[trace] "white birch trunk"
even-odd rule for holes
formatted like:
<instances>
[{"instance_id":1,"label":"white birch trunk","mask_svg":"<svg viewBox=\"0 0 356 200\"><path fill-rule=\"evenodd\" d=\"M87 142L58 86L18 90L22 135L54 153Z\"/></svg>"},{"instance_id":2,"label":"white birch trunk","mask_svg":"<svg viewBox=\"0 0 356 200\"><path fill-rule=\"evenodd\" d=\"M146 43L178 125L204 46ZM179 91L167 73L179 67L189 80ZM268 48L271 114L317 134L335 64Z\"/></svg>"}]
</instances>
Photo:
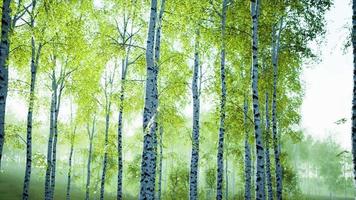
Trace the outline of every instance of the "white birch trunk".
<instances>
[{"instance_id":1,"label":"white birch trunk","mask_svg":"<svg viewBox=\"0 0 356 200\"><path fill-rule=\"evenodd\" d=\"M281 200L282 198L282 189L283 191L282 182L282 178L283 174L282 169L280 158L280 137L278 136L277 129L277 90L278 68L278 57L279 53L280 37L282 29L283 19L280 22L280 24L275 44L273 44L272 53L273 75L273 90L272 111L272 126L273 142L274 152L276 171L275 169L276 183L276 194L277 200Z\"/></svg>"},{"instance_id":2,"label":"white birch trunk","mask_svg":"<svg viewBox=\"0 0 356 200\"><path fill-rule=\"evenodd\" d=\"M221 21L221 66L220 70L221 86L221 91L220 114L220 123L218 144L217 163L217 180L216 185L217 183L216 191L217 189L216 198L218 200L224 199L223 198L223 187L224 165L224 144L225 124L225 120L226 112L225 114L226 95L226 91L225 68L225 36L226 22L226 18L227 6L228 0L223 0L222 6Z\"/></svg>"},{"instance_id":3,"label":"white birch trunk","mask_svg":"<svg viewBox=\"0 0 356 200\"><path fill-rule=\"evenodd\" d=\"M270 160L269 143L270 133L270 129L269 110L269 106L268 108L269 102L268 94L266 91L266 104L265 102L266 110L266 127L265 146L266 150L265 150L266 168L266 174L267 188L268 200L273 200L273 195L272 182Z\"/></svg>"},{"instance_id":4,"label":"white birch trunk","mask_svg":"<svg viewBox=\"0 0 356 200\"><path fill-rule=\"evenodd\" d=\"M193 108L193 118L192 141L191 163L190 170L190 200L194 200L198 199L198 175L199 153L199 137L200 109L200 97L198 85L199 79L199 31L197 27L195 43L194 64L193 75L192 86Z\"/></svg>"},{"instance_id":5,"label":"white birch trunk","mask_svg":"<svg viewBox=\"0 0 356 200\"><path fill-rule=\"evenodd\" d=\"M259 9L259 4L260 4L259 0L251 0L251 10L253 39L252 40L252 99L253 103L254 125L255 136L256 148L256 185L255 183L256 197L254 197L258 200L265 200L265 194L263 181L264 173L264 152L262 135L261 128L261 118L259 106L258 85L258 27Z\"/></svg>"},{"instance_id":6,"label":"white birch trunk","mask_svg":"<svg viewBox=\"0 0 356 200\"><path fill-rule=\"evenodd\" d=\"M355 187L356 189L356 0L352 0L352 8L353 12L352 19L352 36L353 56L353 68L354 66L353 75L353 91L352 110L352 145L353 163L354 181Z\"/></svg>"},{"instance_id":7,"label":"white birch trunk","mask_svg":"<svg viewBox=\"0 0 356 200\"><path fill-rule=\"evenodd\" d=\"M247 122L248 109L247 100L245 96L244 105L244 120L245 138L245 165L244 169L245 177L245 192L244 197L245 195L245 200L251 200L251 149L249 141L249 136Z\"/></svg>"},{"instance_id":8,"label":"white birch trunk","mask_svg":"<svg viewBox=\"0 0 356 200\"><path fill-rule=\"evenodd\" d=\"M144 199L151 200L155 198L155 171L156 155L154 142L155 138L156 124L154 119L157 112L158 101L157 86L157 80L158 70L156 67L154 57L154 49L155 35L157 12L157 0L151 0L150 20L149 23L147 40L146 55L147 74L146 80L145 103L143 115L143 130L144 136L141 169L140 191L140 195L139 199L143 200Z\"/></svg>"},{"instance_id":9,"label":"white birch trunk","mask_svg":"<svg viewBox=\"0 0 356 200\"><path fill-rule=\"evenodd\" d=\"M0 170L1 168L1 161L3 148L5 137L5 115L6 101L8 89L8 61L10 44L9 35L11 27L11 9L10 5L12 0L3 0L2 9L2 17L1 30L0 53Z\"/></svg>"}]
</instances>

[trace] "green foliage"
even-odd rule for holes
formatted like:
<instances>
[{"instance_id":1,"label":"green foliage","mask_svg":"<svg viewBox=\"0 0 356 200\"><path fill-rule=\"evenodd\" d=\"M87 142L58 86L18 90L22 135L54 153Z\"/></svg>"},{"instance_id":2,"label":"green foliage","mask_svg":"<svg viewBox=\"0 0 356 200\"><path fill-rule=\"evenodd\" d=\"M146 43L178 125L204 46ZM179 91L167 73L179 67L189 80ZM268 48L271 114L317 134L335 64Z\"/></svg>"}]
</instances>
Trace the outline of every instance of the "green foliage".
<instances>
[{"instance_id":1,"label":"green foliage","mask_svg":"<svg viewBox=\"0 0 356 200\"><path fill-rule=\"evenodd\" d=\"M187 163L181 161L177 161L180 162L176 164L179 164L174 166L169 170L168 179L168 192L165 194L166 198L173 199L184 199L188 197L189 189L189 171Z\"/></svg>"},{"instance_id":2,"label":"green foliage","mask_svg":"<svg viewBox=\"0 0 356 200\"><path fill-rule=\"evenodd\" d=\"M37 5L32 11L31 0L22 0L22 7L30 5L11 34L10 71L10 95L27 105L32 51L43 44L39 59L35 94L33 167L42 175L45 167L49 122L51 86L53 78L58 84L64 83L59 118L58 173L64 176L67 172L70 144L74 144L73 178L74 186L84 191L89 143L87 125L92 123L94 116L97 120L93 142L92 171L90 192L92 196L98 197L104 150L105 119L107 113L110 118L108 153L108 166L106 188L110 196L116 192L117 158L117 122L119 106L123 103L123 119L124 197L136 199L139 190L142 143L142 113L144 102L146 71L145 50L149 1L107 0L81 1L49 0L37 0ZM161 55L159 63L158 90L159 105L158 124L163 127L163 196L167 199L187 199L189 191L189 160L191 151L192 107L191 86L194 57L194 43L198 40L200 61L199 86L201 101L200 134L199 187L200 197L213 198L216 181L216 161L220 96L220 64L221 32L220 1L192 0L168 0L166 4L166 9L162 24ZM300 109L304 93L301 78L303 63L316 60L318 55L309 45L314 41L320 42L325 32L325 14L332 4L330 0L315 1L309 0L298 0L286 1L262 1L259 36L260 43L259 98L261 108L265 107L265 92L272 96L273 82L272 53L273 39L279 24L283 18L278 64L277 103L278 130L284 144L300 142L299 156L302 162L308 162L312 157L314 168L331 190L332 183L351 182L350 178L341 176L340 165L345 162L333 155L338 147L333 143L317 143L303 137L303 132L299 126L301 118ZM254 147L250 82L251 66L251 21L249 1L229 1L227 13L226 40L226 80L227 84L225 156L229 159L229 176L236 176L238 188L242 188L243 172L243 150L245 130L243 124L243 103L246 98L249 105L247 128L250 145ZM26 125L25 119L19 120L7 116L6 133L7 156L15 162L24 158ZM291 149L288 145L282 145L282 160L284 168L285 193L299 200L301 192L299 187L302 177L293 164ZM320 153L320 160L315 159L311 146L316 148L315 152ZM240 189L230 196L242 197ZM120 101L122 85L124 89L124 101ZM15 1L12 6L15 11L18 5ZM126 77L122 78L126 62ZM112 110L107 109L110 101ZM266 116L262 108L261 116ZM201 35L195 35L198 29ZM75 130L75 141L72 135Z\"/></svg>"}]
</instances>

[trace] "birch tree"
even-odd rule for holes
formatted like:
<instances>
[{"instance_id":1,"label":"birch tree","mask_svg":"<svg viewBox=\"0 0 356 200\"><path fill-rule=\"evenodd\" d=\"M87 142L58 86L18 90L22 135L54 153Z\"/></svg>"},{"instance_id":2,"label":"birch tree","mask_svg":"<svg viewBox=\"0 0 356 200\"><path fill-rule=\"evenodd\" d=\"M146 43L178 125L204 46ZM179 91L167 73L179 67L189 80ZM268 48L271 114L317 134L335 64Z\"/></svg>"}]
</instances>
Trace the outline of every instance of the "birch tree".
<instances>
[{"instance_id":1,"label":"birch tree","mask_svg":"<svg viewBox=\"0 0 356 200\"><path fill-rule=\"evenodd\" d=\"M354 181L356 185L356 20L355 22L356 14L356 1L354 0L352 2L352 9L353 13L352 18L352 36L353 56L353 63L354 67L353 76L353 85L354 83L353 90L352 110L352 149L353 159L354 171L353 169L354 177Z\"/></svg>"},{"instance_id":2,"label":"birch tree","mask_svg":"<svg viewBox=\"0 0 356 200\"><path fill-rule=\"evenodd\" d=\"M104 149L104 153L102 169L101 183L100 192L100 199L103 200L104 198L105 188L105 184L108 160L108 152L109 138L108 133L109 135L110 118L112 105L114 81L116 70L116 63L113 72L105 71L104 84L104 97L105 101L104 105L105 119L105 136Z\"/></svg>"},{"instance_id":3,"label":"birch tree","mask_svg":"<svg viewBox=\"0 0 356 200\"><path fill-rule=\"evenodd\" d=\"M157 199L160 200L162 196L162 179L163 173L162 175L163 158L163 128L161 125L159 128L159 134L160 132L159 138L159 142L158 140L159 146L159 165L158 180L158 184Z\"/></svg>"},{"instance_id":4,"label":"birch tree","mask_svg":"<svg viewBox=\"0 0 356 200\"><path fill-rule=\"evenodd\" d=\"M18 21L27 13L28 9L31 5L24 5L22 0L18 0L16 3L16 9L14 15L12 16L11 0L2 0L1 31L0 54L0 170L1 168L1 163L3 152L3 147L5 139L5 115L6 101L8 92L9 72L9 65L10 43L11 43L10 38L13 33Z\"/></svg>"},{"instance_id":5,"label":"birch tree","mask_svg":"<svg viewBox=\"0 0 356 200\"><path fill-rule=\"evenodd\" d=\"M264 171L264 151L262 138L261 127L259 103L258 88L258 23L260 4L259 0L251 0L251 4L252 30L253 37L252 42L252 83L251 88L252 86L252 97L254 118L256 150L257 163L256 164L256 199L265 199L265 194L263 181Z\"/></svg>"},{"instance_id":6,"label":"birch tree","mask_svg":"<svg viewBox=\"0 0 356 200\"><path fill-rule=\"evenodd\" d=\"M125 83L127 80L126 75L127 77L128 67L134 63L141 55L134 60L130 60L133 42L133 38L139 33L133 31L134 27L134 18L135 13L131 13L131 27L129 31L128 26L130 15L125 13L126 12L124 9L124 19L123 24L124 26L123 31L117 24L117 29L120 34L121 38L121 43L116 43L123 46L125 51L124 56L121 61L121 76L120 97L119 104L118 127L118 172L117 195L117 200L122 199L122 178L123 170L122 149L122 145L123 121L122 123L123 117L124 106L125 94Z\"/></svg>"},{"instance_id":7,"label":"birch tree","mask_svg":"<svg viewBox=\"0 0 356 200\"><path fill-rule=\"evenodd\" d=\"M0 161L1 163L2 153L3 147L5 134L4 130L5 122L5 112L6 102L8 87L8 67L9 43L9 36L11 20L11 10L10 6L11 0L3 0L2 10L2 14L1 35L1 40L0 47L1 45L0 66L1 66L0 71L1 80L0 85Z\"/></svg>"},{"instance_id":8,"label":"birch tree","mask_svg":"<svg viewBox=\"0 0 356 200\"><path fill-rule=\"evenodd\" d=\"M243 120L244 125L245 137L244 142L245 142L244 146L245 150L244 159L244 177L245 181L244 188L245 186L244 196L246 200L250 200L251 198L251 154L251 149L249 141L249 134L247 122L248 116L248 105L246 97L245 97L244 101L244 105L243 109L244 113L244 122Z\"/></svg>"},{"instance_id":9,"label":"birch tree","mask_svg":"<svg viewBox=\"0 0 356 200\"><path fill-rule=\"evenodd\" d=\"M68 170L67 179L66 196L66 200L70 200L71 198L71 194L72 178L72 174L73 168L72 170L73 160L74 147L76 132L77 128L75 124L73 129L72 130L73 124L73 114L72 101L71 103L71 120L70 124L71 132L69 136L70 144L70 149L68 161Z\"/></svg>"},{"instance_id":10,"label":"birch tree","mask_svg":"<svg viewBox=\"0 0 356 200\"><path fill-rule=\"evenodd\" d=\"M273 74L273 89L272 110L272 126L273 140L274 152L276 171L276 184L277 192L276 190L278 200L282 199L282 168L280 160L280 145L277 133L276 105L277 91L277 82L278 60L278 56L280 41L280 34L282 30L283 19L282 21L281 19L277 37L275 41L276 42L273 46L272 54Z\"/></svg>"},{"instance_id":11,"label":"birch tree","mask_svg":"<svg viewBox=\"0 0 356 200\"><path fill-rule=\"evenodd\" d=\"M48 140L47 155L47 162L45 186L45 199L53 199L55 190L56 178L56 170L57 154L58 132L58 119L62 97L63 91L65 87L67 79L71 74L74 70L68 70L67 66L68 60L61 66L59 74L56 73L57 64L57 58L55 54L53 54L51 59L53 65L52 72L50 76L51 80L51 92L50 121L50 132Z\"/></svg>"},{"instance_id":12,"label":"birch tree","mask_svg":"<svg viewBox=\"0 0 356 200\"><path fill-rule=\"evenodd\" d=\"M194 57L193 77L192 84L193 110L193 120L192 143L191 163L190 170L190 199L192 200L198 198L198 174L199 152L199 136L200 110L199 86L199 72L200 67L199 58L199 27L197 27L195 42Z\"/></svg>"},{"instance_id":13,"label":"birch tree","mask_svg":"<svg viewBox=\"0 0 356 200\"><path fill-rule=\"evenodd\" d=\"M89 139L89 149L88 153L87 168L87 173L86 184L85 189L86 187L85 199L88 200L90 199L90 188L91 170L92 155L93 149L93 142L95 131L95 129L96 117L94 113L91 130L90 131L90 126L91 125L87 124L87 131Z\"/></svg>"},{"instance_id":14,"label":"birch tree","mask_svg":"<svg viewBox=\"0 0 356 200\"><path fill-rule=\"evenodd\" d=\"M223 178L224 162L223 164L224 158L223 160L224 152L224 144L225 122L225 118L226 90L225 67L225 39L226 21L226 17L228 2L228 0L223 0L222 6L221 19L221 66L220 70L221 86L221 91L220 114L220 121L219 136L218 143L217 166L217 190L216 199L222 199L223 197Z\"/></svg>"},{"instance_id":15,"label":"birch tree","mask_svg":"<svg viewBox=\"0 0 356 200\"><path fill-rule=\"evenodd\" d=\"M45 41L40 41L36 45L35 30L35 20L36 15L35 11L38 12L36 7L37 1L33 0L31 9L29 25L30 31L32 32L31 41L31 67L30 65L31 77L30 88L29 103L27 117L27 124L26 157L26 164L24 182L22 199L29 199L29 190L31 173L32 161L32 125L33 111L35 96L35 88L37 72L37 68L38 68L41 51ZM42 35L44 32L44 26L41 31Z\"/></svg>"},{"instance_id":16,"label":"birch tree","mask_svg":"<svg viewBox=\"0 0 356 200\"><path fill-rule=\"evenodd\" d=\"M146 79L145 102L143 117L143 129L144 137L142 159L141 169L140 194L140 199L155 199L155 173L156 154L155 150L156 136L157 123L156 119L157 115L158 99L157 81L158 73L157 56L159 57L160 32L161 32L160 25L160 21L156 31L157 19L157 0L151 0L151 7L150 16L147 39L146 55L147 75ZM160 3L164 6L164 0Z\"/></svg>"},{"instance_id":17,"label":"birch tree","mask_svg":"<svg viewBox=\"0 0 356 200\"><path fill-rule=\"evenodd\" d=\"M266 151L265 149L266 168L266 178L267 190L268 198L269 200L273 200L273 196L272 179L271 174L270 155L269 147L270 143L269 141L270 135L269 136L270 131L270 127L269 112L269 106L268 108L269 103L268 92L266 92L265 99L266 97L265 108L266 108L265 112L266 118L265 116L266 123L265 127L266 131L265 138L265 145Z\"/></svg>"}]
</instances>

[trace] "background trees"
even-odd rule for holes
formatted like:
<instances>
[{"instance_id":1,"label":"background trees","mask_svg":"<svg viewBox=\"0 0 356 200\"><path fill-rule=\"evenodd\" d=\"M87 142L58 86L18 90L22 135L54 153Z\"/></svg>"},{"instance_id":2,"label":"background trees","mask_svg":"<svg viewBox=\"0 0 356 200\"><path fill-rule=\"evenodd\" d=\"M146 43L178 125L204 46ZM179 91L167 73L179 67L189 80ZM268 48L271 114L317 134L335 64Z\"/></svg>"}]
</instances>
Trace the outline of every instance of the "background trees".
<instances>
[{"instance_id":1,"label":"background trees","mask_svg":"<svg viewBox=\"0 0 356 200\"><path fill-rule=\"evenodd\" d=\"M337 147L330 142L318 142L305 139L299 127L300 115L299 111L303 92L300 79L302 66L306 61L313 61L316 55L308 44L324 34L324 14L330 8L331 1L248 1L240 3L233 1L155 1L112 1L108 0L83 2L51 1L32 1L24 1L21 5L29 4L24 13L14 15L22 21L19 28L13 30L11 42L16 46L10 57L10 94L28 105L27 134L23 130L26 124L15 116L8 116L6 127L7 133L4 170L7 176L13 163L18 163L21 171L24 165L21 160L26 155L27 164L23 193L24 198L61 198L63 193L68 198L87 198L115 199L145 198L152 199L156 196L166 199L206 199L215 198L226 199L264 199L267 191L264 180L268 180L269 200L272 195L271 188L276 198L300 198L300 183L311 180L314 173L320 174L326 186L333 181L348 181L348 172L340 173L342 164L347 168L349 160L331 156ZM306 143L312 145L330 158L333 164L333 174L322 168L323 161L300 160L301 166L295 163L295 157ZM263 123L271 114L272 136L268 135L269 125ZM270 176L265 177L266 160L270 160ZM272 157L265 148L269 146L274 153ZM271 94L270 101L264 98L265 94ZM306 179L303 175L302 170L307 170ZM35 177L30 180L31 170ZM64 184L67 192L63 192Z\"/></svg>"}]
</instances>

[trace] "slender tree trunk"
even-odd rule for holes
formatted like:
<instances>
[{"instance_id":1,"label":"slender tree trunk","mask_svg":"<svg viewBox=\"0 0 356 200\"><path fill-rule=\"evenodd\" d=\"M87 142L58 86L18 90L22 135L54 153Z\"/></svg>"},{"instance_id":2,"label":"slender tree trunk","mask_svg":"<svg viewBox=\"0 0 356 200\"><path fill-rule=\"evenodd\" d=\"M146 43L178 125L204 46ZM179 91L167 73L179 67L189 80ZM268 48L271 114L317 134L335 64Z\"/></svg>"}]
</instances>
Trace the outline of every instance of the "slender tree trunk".
<instances>
[{"instance_id":1,"label":"slender tree trunk","mask_svg":"<svg viewBox=\"0 0 356 200\"><path fill-rule=\"evenodd\" d=\"M105 144L104 155L103 166L101 180L100 198L100 200L104 200L105 187L105 183L107 167L108 151L107 153L108 147L108 135L109 129L110 115L110 111L111 103L109 102L109 105L106 112L106 117L105 134ZM110 99L108 100L111 101Z\"/></svg>"},{"instance_id":2,"label":"slender tree trunk","mask_svg":"<svg viewBox=\"0 0 356 200\"><path fill-rule=\"evenodd\" d=\"M58 120L60 105L61 101L62 91L64 87L64 82L62 72L58 80L55 78L55 75L53 78L56 85L56 86L53 91L56 98L54 122L54 135L52 151L52 157L51 180L50 178L51 184L51 199L54 199L55 188L56 178L56 163L57 159L56 155L57 151L58 131ZM53 74L55 74L55 72L53 69ZM59 79L60 81L60 83L58 83L58 81ZM59 90L58 92L58 88L59 86Z\"/></svg>"},{"instance_id":3,"label":"slender tree trunk","mask_svg":"<svg viewBox=\"0 0 356 200\"><path fill-rule=\"evenodd\" d=\"M123 169L122 146L122 133L123 125L122 121L123 117L123 108L125 97L125 84L127 71L130 64L129 61L129 57L131 48L130 46L132 42L132 39L134 35L132 29L131 30L131 34L129 41L129 46L126 52L125 59L122 59L122 69L121 78L120 99L119 109L118 124L118 172L117 193L117 199L120 200L122 199L122 189ZM125 37L126 35L126 28L125 28L123 33L124 37L122 41L124 43L128 42L127 41ZM125 16L124 18L124 23L127 23Z\"/></svg>"},{"instance_id":4,"label":"slender tree trunk","mask_svg":"<svg viewBox=\"0 0 356 200\"><path fill-rule=\"evenodd\" d=\"M126 68L125 65L126 65L124 60L122 60L122 67L121 80L120 99L119 111L118 128L118 133L117 140L118 146L117 144L118 158L118 169L117 182L117 200L121 200L122 198L122 118L124 106L125 92L125 85L124 87L125 81Z\"/></svg>"},{"instance_id":5,"label":"slender tree trunk","mask_svg":"<svg viewBox=\"0 0 356 200\"><path fill-rule=\"evenodd\" d=\"M56 155L57 151L58 131L58 120L59 106L58 108L59 99L56 100L57 104L55 111L54 124L54 135L52 153L52 166L51 171L52 169L51 176L51 199L54 199L55 188L56 178L56 163L57 159ZM57 94L57 92L54 93Z\"/></svg>"},{"instance_id":6,"label":"slender tree trunk","mask_svg":"<svg viewBox=\"0 0 356 200\"><path fill-rule=\"evenodd\" d=\"M76 129L74 129L73 135L70 137L72 137L71 140L71 144L69 157L68 166L67 185L66 194L66 200L70 200L71 198L70 193L71 195L71 183L72 167L72 159L74 148L74 141L75 133Z\"/></svg>"},{"instance_id":7,"label":"slender tree trunk","mask_svg":"<svg viewBox=\"0 0 356 200\"><path fill-rule=\"evenodd\" d=\"M199 131L200 115L200 97L198 85L199 79L199 43L199 28L197 28L196 35L194 59L194 65L192 85L193 107L193 119L192 142L191 162L190 171L190 200L194 200L198 199L198 175L199 153L199 135L200 129Z\"/></svg>"},{"instance_id":8,"label":"slender tree trunk","mask_svg":"<svg viewBox=\"0 0 356 200\"><path fill-rule=\"evenodd\" d=\"M252 148L255 146L255 141L251 146L251 160L252 158L251 163L251 177L252 175L251 179L252 183L251 181L251 196L252 194L251 198L254 199L256 198L256 193L252 191L255 191L256 187L256 182L253 180L256 180L256 148Z\"/></svg>"},{"instance_id":9,"label":"slender tree trunk","mask_svg":"<svg viewBox=\"0 0 356 200\"><path fill-rule=\"evenodd\" d=\"M261 129L261 125L259 105L258 98L259 100L258 93L258 28L259 6L259 0L251 0L251 14L253 26L252 57L253 55L252 64L252 96L253 104L254 122L254 126L256 146L256 162L257 160L256 167L256 199L259 200L265 199L265 194L263 181L264 173L264 152L262 134Z\"/></svg>"},{"instance_id":10,"label":"slender tree trunk","mask_svg":"<svg viewBox=\"0 0 356 200\"><path fill-rule=\"evenodd\" d=\"M277 130L277 98L277 85L278 63L278 59L279 49L280 37L282 29L283 19L280 21L280 25L279 30L275 43L276 42L273 46L272 58L273 70L273 89L272 110L272 128L273 142L275 161L276 171L276 188L277 200L281 200L282 198L282 172L282 168L280 160L280 149L281 149L278 135Z\"/></svg>"},{"instance_id":11,"label":"slender tree trunk","mask_svg":"<svg viewBox=\"0 0 356 200\"><path fill-rule=\"evenodd\" d=\"M123 124L122 121L123 111L123 107L125 96L125 85L124 87L125 82L125 78L127 67L127 58L126 61L122 60L122 72L121 79L120 98L119 112L118 123L118 174L117 193L117 200L121 200L122 198L122 180L123 170L122 151L122 128Z\"/></svg>"},{"instance_id":12,"label":"slender tree trunk","mask_svg":"<svg viewBox=\"0 0 356 200\"><path fill-rule=\"evenodd\" d=\"M9 39L9 35L11 23L11 7L10 9L11 0L3 0L2 11L1 35L0 48L0 170L1 168L1 163L3 148L5 137L5 114L6 102L8 87L8 62L10 43Z\"/></svg>"},{"instance_id":13,"label":"slender tree trunk","mask_svg":"<svg viewBox=\"0 0 356 200\"><path fill-rule=\"evenodd\" d=\"M147 41L146 55L147 75L146 81L145 102L143 117L143 130L144 136L141 169L140 191L140 195L139 199L146 199L150 200L155 198L155 180L156 154L155 150L156 136L156 118L158 103L158 94L157 87L158 67L157 63L158 63L160 43L161 22L160 21L158 27L155 38L157 11L157 0L151 0L150 20L149 23ZM161 6L164 5L165 0L162 0ZM161 8L162 16L164 11ZM155 49L154 44L156 44Z\"/></svg>"},{"instance_id":14,"label":"slender tree trunk","mask_svg":"<svg viewBox=\"0 0 356 200\"><path fill-rule=\"evenodd\" d=\"M27 137L26 144L26 164L24 182L22 199L25 200L29 199L29 193L31 173L32 161L32 120L33 110L35 95L35 87L36 81L37 69L39 62L40 53L42 48L42 43L39 44L37 50L34 36L32 34L31 41L31 74L30 93L29 104L27 118L27 134L26 139ZM34 16L30 16L30 25L33 30L34 27L34 23L35 21ZM32 0L32 13L33 13L36 6L36 0ZM16 19L17 19L15 14L13 22L12 23L12 27L15 27ZM18 2L18 6L20 6L20 2Z\"/></svg>"},{"instance_id":15,"label":"slender tree trunk","mask_svg":"<svg viewBox=\"0 0 356 200\"><path fill-rule=\"evenodd\" d=\"M266 108L266 136L265 140L266 142L265 148L266 147L265 155L266 163L266 170L267 186L268 196L268 200L273 200L273 196L272 181L270 166L270 161L269 142L270 134L269 136L270 130L269 111L268 104L269 106L268 94L266 91L266 104L265 102Z\"/></svg>"},{"instance_id":16,"label":"slender tree trunk","mask_svg":"<svg viewBox=\"0 0 356 200\"><path fill-rule=\"evenodd\" d=\"M245 180L245 200L251 200L251 149L249 141L249 136L247 128L247 121L248 109L247 100L245 96L244 107L244 120L245 138Z\"/></svg>"},{"instance_id":17,"label":"slender tree trunk","mask_svg":"<svg viewBox=\"0 0 356 200\"><path fill-rule=\"evenodd\" d=\"M40 53L42 46L40 43L38 49L36 49L34 37L32 37L31 40L32 55L31 56L31 74L30 93L29 104L27 118L27 131L26 152L26 164L24 182L22 199L27 200L29 197L29 190L31 173L32 159L32 118L34 102L35 94L35 87L37 71Z\"/></svg>"},{"instance_id":18,"label":"slender tree trunk","mask_svg":"<svg viewBox=\"0 0 356 200\"><path fill-rule=\"evenodd\" d=\"M155 49L154 53L155 59L155 67L157 75L156 74L155 89L157 100L156 106L158 109L159 104L158 93L158 86L157 79L158 81L158 76L160 61L160 56L161 40L162 20L164 12L165 6L165 0L161 0L161 5L157 23L156 27L157 29L155 33ZM155 131L155 135L156 135L153 139L154 143L154 151L157 152L157 132L158 124L157 122L159 113L158 114L158 110L157 109L155 116L154 121L156 129ZM154 164L154 168L156 169L156 161Z\"/></svg>"},{"instance_id":19,"label":"slender tree trunk","mask_svg":"<svg viewBox=\"0 0 356 200\"><path fill-rule=\"evenodd\" d=\"M54 121L55 127L55 129L53 142L52 153L52 157L51 180L50 178L51 182L50 184L51 190L50 188L51 194L51 199L54 199L55 188L56 170L56 150L58 138L57 124L57 120L55 116L55 123Z\"/></svg>"},{"instance_id":20,"label":"slender tree trunk","mask_svg":"<svg viewBox=\"0 0 356 200\"><path fill-rule=\"evenodd\" d=\"M353 91L352 110L352 146L353 162L354 182L356 188L356 0L352 0L352 8L353 12L352 19L352 35L353 55L353 63L354 67L353 74ZM1 152L0 155L1 157Z\"/></svg>"},{"instance_id":21,"label":"slender tree trunk","mask_svg":"<svg viewBox=\"0 0 356 200\"><path fill-rule=\"evenodd\" d=\"M165 8L165 0L161 0L161 5L160 10L156 27L157 29L155 33L155 49L154 53L155 59L155 64L158 74L159 65L160 55L161 39L162 21Z\"/></svg>"},{"instance_id":22,"label":"slender tree trunk","mask_svg":"<svg viewBox=\"0 0 356 200\"><path fill-rule=\"evenodd\" d=\"M163 145L162 141L163 133L163 128L161 125L159 131L160 129L159 146L160 151L159 160L159 172L158 177L159 175L158 180L158 195L157 200L161 200L162 186L162 169L163 153Z\"/></svg>"},{"instance_id":23,"label":"slender tree trunk","mask_svg":"<svg viewBox=\"0 0 356 200\"><path fill-rule=\"evenodd\" d=\"M31 75L30 92L30 96L28 109L27 116L27 125L26 148L26 164L24 182L23 188L22 199L25 200L29 199L29 194L31 179L32 156L32 120L33 108L35 97L35 90L37 70L38 65L42 47L42 43L39 44L37 50L34 36L32 34L31 41ZM31 17L30 23L32 30L34 27L35 20L34 17ZM32 13L35 8L36 6L36 0L32 0ZM14 16L14 19L12 23L12 27L15 27L16 20L16 16ZM20 6L20 2L19 5L17 6Z\"/></svg>"},{"instance_id":24,"label":"slender tree trunk","mask_svg":"<svg viewBox=\"0 0 356 200\"><path fill-rule=\"evenodd\" d=\"M56 91L56 82L53 78L52 80L52 88L53 90L51 99L51 103L50 108L51 108L50 115L50 132L48 140L47 155L47 163L45 179L45 200L51 200L51 176L53 164L52 156L53 150L52 151L53 146L54 132L55 132L54 123L55 113L57 101L56 103L56 95L54 91Z\"/></svg>"},{"instance_id":25,"label":"slender tree trunk","mask_svg":"<svg viewBox=\"0 0 356 200\"><path fill-rule=\"evenodd\" d=\"M92 130L90 132L89 123L87 126L87 130L89 138L89 150L88 154L87 169L86 189L86 193L85 200L89 200L90 194L90 187L91 169L92 152L93 150L93 141L95 129L95 122L96 120L94 115L92 126Z\"/></svg>"},{"instance_id":26,"label":"slender tree trunk","mask_svg":"<svg viewBox=\"0 0 356 200\"><path fill-rule=\"evenodd\" d=\"M225 38L226 18L227 6L228 0L223 0L222 6L221 25L221 66L220 70L221 86L221 91L220 114L220 120L219 137L218 142L217 165L217 188L216 199L219 200L223 199L223 180L224 162L223 164L224 158L224 144L225 122L225 117L226 91L225 68Z\"/></svg>"},{"instance_id":27,"label":"slender tree trunk","mask_svg":"<svg viewBox=\"0 0 356 200\"><path fill-rule=\"evenodd\" d=\"M117 200L121 200L122 198L122 178L123 170L122 151L122 118L123 112L124 94L124 85L125 80L124 75L122 75L121 88L120 94L121 92L120 99L119 113L118 126L118 176L117 195Z\"/></svg>"}]
</instances>

